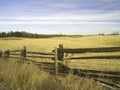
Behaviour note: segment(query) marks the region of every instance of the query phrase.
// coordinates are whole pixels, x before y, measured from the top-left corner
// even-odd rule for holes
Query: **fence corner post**
[[[59,44],[59,47],[57,53],[58,51],[58,60],[62,60],[64,56],[63,45],[64,44]]]
[[[54,57],[55,69],[55,74],[57,77],[58,73],[58,54],[56,46],[54,52],[55,54],[54,55],[55,59]]]

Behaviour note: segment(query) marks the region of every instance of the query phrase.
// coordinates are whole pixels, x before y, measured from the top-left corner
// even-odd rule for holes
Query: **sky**
[[[13,31],[25,31],[34,33],[47,34],[94,34],[103,33],[107,34],[115,32],[120,32],[120,0],[0,0],[0,31],[6,31],[4,32]]]

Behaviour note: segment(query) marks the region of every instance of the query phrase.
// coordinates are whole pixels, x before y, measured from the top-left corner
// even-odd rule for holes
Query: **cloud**
[[[73,5],[75,4],[69,3],[51,3],[49,6],[53,8],[76,8],[78,6]]]
[[[76,14],[72,13],[74,14],[66,13],[60,13],[47,16],[39,16],[41,17],[35,16],[24,16],[16,17],[18,16],[14,17],[0,17],[0,20],[3,21],[73,21],[71,20],[76,21],[94,21],[105,20],[103,21],[108,20],[120,20],[120,11],[114,11],[114,12],[102,14],[87,14],[85,15],[81,14],[77,13],[79,14]]]
[[[100,9],[98,7],[95,7],[98,3],[94,3],[94,4],[97,4],[95,6],[93,6],[94,8],[98,8],[93,10],[92,9],[86,9],[86,8],[83,8],[81,9],[81,7],[79,8],[79,5],[78,5],[81,2],[83,1],[83,3],[82,3],[83,4],[83,3],[86,3],[85,6],[88,5],[89,6],[89,3],[86,2],[87,1],[81,0],[79,1],[79,0],[75,0],[76,2],[74,2],[74,0],[70,0],[70,2],[68,2],[69,0],[67,0],[65,1],[65,0],[63,0],[58,2],[57,0],[56,1],[54,1],[54,4],[53,1],[51,2],[49,0],[45,0],[45,1],[39,1],[39,0],[33,1],[33,0],[30,0],[30,2],[32,1],[32,2],[35,2],[33,3],[33,6],[31,6],[32,8],[27,8],[27,10],[26,10],[25,9],[23,10],[24,13],[21,13],[21,15],[17,15],[15,14],[15,15],[9,15],[8,17],[4,15],[5,17],[3,17],[2,16],[0,17],[0,24],[32,24],[32,25],[36,25],[36,24],[47,24],[47,25],[50,24],[51,25],[51,24],[78,24],[79,25],[79,24],[86,24],[87,25],[87,24],[91,24],[92,26],[93,24],[119,24],[119,20],[120,20],[120,10],[111,10],[111,11],[107,11],[107,10],[105,10],[105,8],[109,8],[109,7],[112,7],[116,5],[118,6],[119,3],[115,3],[113,4],[112,3],[109,5],[108,6],[105,6],[104,3],[102,3],[103,5],[102,6],[104,6],[103,8],[102,7]],[[62,9],[62,10],[59,10],[60,8],[69,8],[70,10],[67,10],[67,11]],[[97,0],[97,1],[108,1],[108,0]],[[45,15],[44,13],[48,13],[48,15]],[[92,4],[90,4],[91,7],[92,7],[93,3]],[[33,6],[35,6],[36,5],[36,7],[34,8]],[[38,7],[38,5],[42,7]],[[71,9],[75,9],[75,10],[71,10]],[[93,2],[93,0],[90,1]],[[113,0],[110,0],[110,1],[113,1]],[[79,2],[78,4],[76,2]],[[21,10],[24,8],[21,8]],[[49,4],[48,2],[50,2]],[[65,2],[64,4],[63,2]],[[44,5],[46,6],[44,7]],[[34,14],[36,14],[35,16]],[[14,12],[17,13],[17,12]],[[81,4],[80,5],[81,6]]]
[[[109,2],[118,1],[120,0],[96,0],[99,1],[104,1]]]
[[[111,24],[119,24],[119,22],[108,22],[104,21],[98,22],[100,21],[93,21],[95,22],[91,21],[72,21],[68,20],[64,21],[60,20],[62,21],[58,20],[60,21],[52,21],[49,20],[45,21],[0,21],[0,25],[15,25],[19,24],[28,25],[43,25],[41,24],[50,25],[59,25],[57,24],[62,25],[67,25],[65,24],[70,25],[98,25]]]

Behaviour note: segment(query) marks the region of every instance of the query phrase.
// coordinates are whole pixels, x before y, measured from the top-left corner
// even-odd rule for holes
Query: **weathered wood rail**
[[[111,55],[107,56],[93,56],[81,57],[76,57],[64,58],[61,60],[66,60],[75,59],[73,60],[78,59],[117,59],[115,60],[120,59],[120,56],[114,55],[111,56]]]
[[[63,50],[65,53],[82,53],[93,52],[97,52],[95,53],[100,52],[119,52],[120,51],[120,47],[102,47],[98,48],[77,48],[75,49],[63,48]],[[58,50],[62,50],[61,48]],[[60,45],[60,47],[61,47],[61,46]]]

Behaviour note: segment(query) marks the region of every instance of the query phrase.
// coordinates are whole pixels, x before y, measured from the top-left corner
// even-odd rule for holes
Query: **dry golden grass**
[[[49,52],[55,48],[53,47],[58,47],[59,44],[63,44],[66,49],[66,47],[69,48],[81,48],[96,47],[107,47],[116,46],[120,46],[120,35],[115,35],[117,36],[97,36],[81,37],[76,37],[78,38],[70,37],[61,37],[51,38],[33,39],[23,38],[17,39],[19,38],[15,39],[0,39],[0,49],[6,50],[7,49],[20,49],[24,46],[26,46],[28,50],[39,51],[47,51]]]
[[[40,70],[38,67],[32,64],[20,63],[17,62],[12,60],[8,61],[6,61],[0,60],[0,90],[106,90],[108,89],[96,83],[91,79],[79,78],[74,76],[70,74],[66,77],[58,77],[60,76],[54,77],[56,76],[51,75],[48,73],[41,71]]]
[[[105,60],[99,60],[95,59],[93,60],[78,60],[80,61],[76,60],[68,60],[64,61],[65,65],[66,65],[72,68],[84,69],[91,70],[95,70],[110,71],[120,71],[120,66],[119,68],[120,64],[120,60],[113,59],[111,60],[103,59]]]

